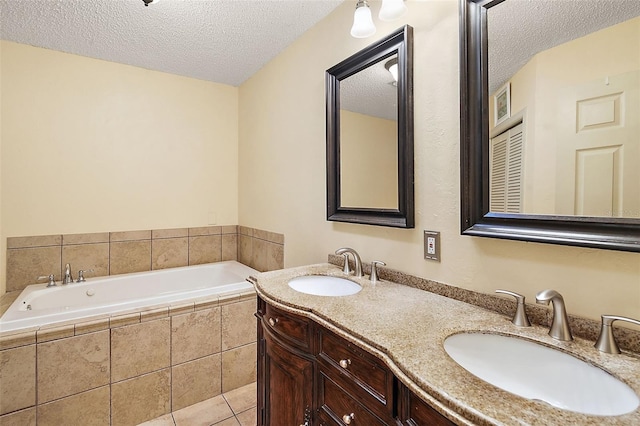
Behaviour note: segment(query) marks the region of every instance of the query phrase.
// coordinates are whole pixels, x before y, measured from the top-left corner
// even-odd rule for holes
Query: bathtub
[[[83,283],[75,283],[47,288],[45,284],[29,285],[19,296],[0,319],[0,332],[28,329],[59,323],[78,322],[105,315],[111,316],[128,312],[178,304],[200,299],[211,299],[219,296],[243,293],[254,289],[253,285],[246,280],[249,276],[259,272],[234,260],[215,263],[95,278],[89,278]]]

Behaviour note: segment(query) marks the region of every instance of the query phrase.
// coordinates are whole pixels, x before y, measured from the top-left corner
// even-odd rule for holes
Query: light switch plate
[[[424,230],[424,255],[425,259],[440,261],[440,232],[432,231],[428,231]]]

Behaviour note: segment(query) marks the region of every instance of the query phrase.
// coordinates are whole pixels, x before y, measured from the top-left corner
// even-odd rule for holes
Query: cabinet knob
[[[339,364],[342,368],[347,369],[350,364],[351,364],[351,360],[349,359],[343,359],[339,361]]]
[[[352,414],[347,414],[342,417],[343,422],[348,425],[352,423],[350,422],[355,419],[355,417],[354,413],[350,413]]]
[[[278,322],[278,318],[274,318],[276,319],[270,317],[268,321],[271,326],[274,327]]]

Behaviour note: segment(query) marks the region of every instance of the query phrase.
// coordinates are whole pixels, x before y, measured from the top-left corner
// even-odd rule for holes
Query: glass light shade
[[[383,21],[391,21],[396,19],[402,16],[406,12],[407,8],[403,0],[383,0],[381,8],[379,14],[379,19]]]
[[[388,70],[391,74],[396,82],[398,81],[398,65],[399,64],[395,63],[388,68]]]
[[[354,20],[353,25],[351,29],[351,35],[356,38],[365,38],[375,34],[376,30],[374,23],[373,23],[371,11],[368,5],[364,2],[358,2],[354,15]]]

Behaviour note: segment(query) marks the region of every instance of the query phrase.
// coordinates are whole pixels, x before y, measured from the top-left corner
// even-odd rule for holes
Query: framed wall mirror
[[[406,228],[414,228],[413,111],[413,28],[406,26],[326,70],[326,83],[327,220]]]
[[[633,0],[568,0],[562,1],[516,0],[460,0],[461,130],[461,234],[617,250],[640,252],[640,2]]]

